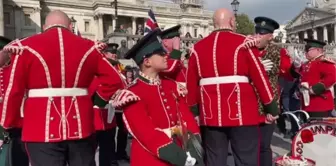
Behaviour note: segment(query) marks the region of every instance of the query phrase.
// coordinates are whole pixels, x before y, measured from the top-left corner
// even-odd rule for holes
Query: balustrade
[[[143,36],[141,35],[134,35],[122,33],[114,33],[107,35],[107,37],[102,41],[111,43],[114,42],[119,44],[121,40],[126,40],[128,44],[129,49],[130,48],[135,44],[136,44],[138,40]],[[196,42],[200,40],[199,38],[188,38],[182,37],[181,40],[181,48],[184,49],[191,48]],[[284,48],[294,47],[294,49],[296,49],[300,51],[304,51],[305,46],[304,44],[284,43],[274,43]],[[324,48],[326,55],[336,59],[336,46],[332,46],[328,45]],[[135,65],[136,64],[129,60],[122,60],[122,63],[126,65],[135,66]]]

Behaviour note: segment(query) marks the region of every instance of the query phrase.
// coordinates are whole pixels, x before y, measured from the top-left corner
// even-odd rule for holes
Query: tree
[[[254,22],[250,20],[249,16],[245,14],[239,14],[237,17],[237,32],[242,34],[247,35],[254,34],[255,30],[254,26]]]

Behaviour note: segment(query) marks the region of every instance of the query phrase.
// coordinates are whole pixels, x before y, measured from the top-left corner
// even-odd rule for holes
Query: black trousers
[[[9,155],[11,159],[10,158],[12,166],[29,166],[29,162],[27,154],[25,150],[24,145],[21,140],[21,135],[22,129],[16,129],[18,128],[7,130],[8,133],[11,140],[11,148],[10,152],[11,154]]]
[[[79,140],[67,141],[52,143],[29,142],[25,142],[25,146],[32,166],[95,166],[95,161],[96,141],[94,136],[92,136],[87,138]]]
[[[229,143],[230,142],[235,163],[236,166],[258,166],[259,141],[259,131],[258,126],[244,126],[240,127],[201,127],[205,153],[205,162],[207,166],[227,166],[228,147]]]
[[[117,159],[115,149],[115,140],[116,128],[114,128],[109,130],[103,131],[97,131],[97,143],[99,147],[99,166],[110,166],[117,165]]]
[[[260,161],[260,166],[272,166],[273,160],[271,145],[271,144],[273,133],[275,129],[275,124],[262,124],[259,126],[260,134],[260,156],[259,163]]]
[[[330,117],[333,115],[331,114],[332,110],[329,111],[319,112],[308,112],[309,116],[313,118],[317,118]]]
[[[128,133],[124,125],[124,123],[122,117],[123,114],[121,113],[116,113],[115,116],[116,116],[116,120],[118,128],[117,139],[117,156],[120,157],[127,155],[126,150],[127,145]]]

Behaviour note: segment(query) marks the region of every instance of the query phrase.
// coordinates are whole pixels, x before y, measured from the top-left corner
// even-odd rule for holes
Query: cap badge
[[[265,26],[266,24],[265,20],[264,22],[263,20],[261,23],[261,26]]]

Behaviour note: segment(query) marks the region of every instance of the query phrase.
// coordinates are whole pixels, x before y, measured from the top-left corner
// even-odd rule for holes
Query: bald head
[[[216,10],[213,16],[213,21],[215,30],[216,29],[230,29],[235,30],[236,26],[235,21],[235,17],[232,11],[224,8],[222,8],[217,10]]]
[[[69,18],[66,13],[63,12],[59,10],[54,10],[49,13],[46,18],[44,27],[43,28],[44,30],[50,27],[50,26],[57,25],[61,25],[69,29],[71,29],[71,22]]]

